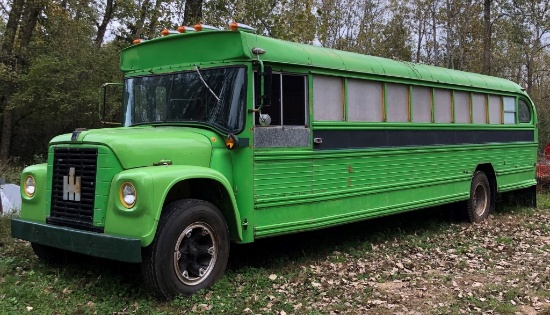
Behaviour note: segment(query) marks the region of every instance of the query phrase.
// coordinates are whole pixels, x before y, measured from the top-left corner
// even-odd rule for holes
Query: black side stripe
[[[322,150],[333,149],[368,148],[387,147],[422,146],[472,144],[499,143],[524,142],[534,142],[534,130],[318,130],[313,132],[314,139],[320,138],[323,143],[314,144],[314,149]]]

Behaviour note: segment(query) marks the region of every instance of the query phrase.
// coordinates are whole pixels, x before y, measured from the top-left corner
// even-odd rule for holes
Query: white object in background
[[[7,214],[18,213],[21,208],[21,203],[20,186],[13,184],[5,184],[0,186],[0,191],[2,203],[2,214],[6,215]]]

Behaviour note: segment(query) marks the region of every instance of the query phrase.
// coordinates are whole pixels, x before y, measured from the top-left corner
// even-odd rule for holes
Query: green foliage
[[[40,7],[39,16],[27,49],[19,50],[25,20],[30,11],[23,12],[17,31],[15,50],[20,61],[15,67],[6,62],[0,53],[0,119],[6,110],[13,112],[11,154],[28,161],[36,153],[44,154],[50,138],[78,127],[99,127],[97,108],[98,89],[103,83],[121,81],[122,75],[118,68],[119,52],[135,38],[153,38],[164,28],[174,29],[182,23],[186,1],[159,0],[116,0],[107,33],[102,46],[95,43],[99,25],[103,21],[107,2],[17,0]],[[258,33],[283,39],[408,61],[414,61],[480,73],[483,67],[483,1],[465,0],[409,0],[405,1],[361,0],[254,0],[203,0],[202,5],[202,22],[223,28],[232,20],[250,25],[258,29]],[[550,140],[550,80],[547,70],[550,64],[550,11],[549,0],[525,1],[500,0],[491,2],[491,74],[510,79],[526,87],[537,106],[540,120],[540,147]],[[11,3],[7,3],[4,15],[0,15],[0,36],[4,36]]]
[[[5,182],[20,185],[20,178],[23,168],[21,164],[17,158],[13,158],[9,160],[0,160],[0,177],[4,178]]]

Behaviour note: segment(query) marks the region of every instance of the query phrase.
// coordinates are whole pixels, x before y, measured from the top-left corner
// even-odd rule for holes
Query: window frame
[[[531,107],[529,104],[526,100],[522,98],[518,98],[517,103],[517,124],[531,124],[533,120],[533,110],[532,112]],[[527,109],[529,116],[529,120],[527,121],[522,121],[520,117],[520,104],[522,101],[524,105],[525,103],[525,108]]]
[[[272,75],[280,75],[279,88],[281,100],[279,107],[280,119],[280,123],[275,125],[276,124],[271,124],[268,126],[276,126],[280,127],[284,126],[295,127],[309,127],[309,94],[309,78],[308,74],[279,71],[273,71]],[[299,125],[291,124],[293,125],[286,125],[284,122],[284,106],[283,77],[286,76],[291,76],[302,77],[304,82],[303,88],[304,94],[304,98],[303,102],[304,110],[304,123]],[[259,124],[258,120],[258,116],[261,111],[261,108],[258,114],[253,115],[254,117],[253,125],[256,127],[264,127]],[[253,73],[253,84],[256,84],[256,77],[258,73],[256,69]],[[256,95],[254,95],[254,103],[256,108],[260,105],[256,103]],[[255,92],[255,86],[253,86],[253,92]],[[274,105],[272,104],[267,106],[270,107]]]

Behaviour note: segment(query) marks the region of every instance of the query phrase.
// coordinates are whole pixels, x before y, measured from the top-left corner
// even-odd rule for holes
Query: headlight
[[[126,182],[121,185],[120,192],[120,200],[123,205],[127,208],[132,208],[134,205],[136,201],[136,191],[134,186],[129,182]]]
[[[32,197],[34,194],[36,190],[36,186],[34,177],[31,175],[27,175],[24,181],[24,189],[25,193],[28,197]]]

